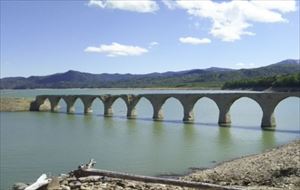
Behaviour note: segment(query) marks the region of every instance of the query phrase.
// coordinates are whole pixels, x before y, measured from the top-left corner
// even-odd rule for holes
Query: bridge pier
[[[152,107],[154,108],[153,111],[153,117],[152,117],[154,121],[162,121],[164,119],[163,114],[161,107],[157,106],[156,107]]]
[[[135,119],[137,116],[136,108],[134,107],[127,107],[127,118],[130,119]]]
[[[221,126],[230,126],[231,124],[231,117],[229,111],[229,109],[227,108],[221,108],[223,109],[219,109],[219,113],[218,124]]]
[[[51,96],[47,99],[49,99],[51,108],[51,112],[58,112],[59,110],[59,105],[58,105],[60,98],[59,96]]]
[[[84,107],[84,114],[89,114],[93,112],[92,107],[92,103],[96,97],[97,96],[84,96],[86,95],[80,97],[83,103]]]
[[[286,97],[280,96],[273,96],[269,94],[266,95],[261,97],[262,96],[258,96],[255,98],[257,98],[256,100],[259,104],[263,112],[263,115],[261,123],[261,128],[264,129],[274,129],[276,126],[276,121],[274,116],[274,112],[275,108],[280,101]]]
[[[183,122],[186,123],[193,123],[194,121],[194,114],[193,109],[189,110],[184,109],[184,113]]]
[[[114,102],[119,96],[100,96],[101,99],[104,105],[104,117],[112,117],[113,115],[113,111],[112,106]]]
[[[234,101],[240,98],[239,96],[233,95],[224,94],[223,96],[218,96],[214,95],[210,98],[214,100],[218,107],[219,111],[218,124],[223,127],[229,127],[231,124],[230,108]]]
[[[135,95],[121,95],[121,98],[125,101],[127,108],[127,118],[130,119],[135,119],[137,117],[136,106],[136,105],[140,99],[140,97]]]
[[[31,102],[30,107],[30,111],[40,111],[40,107],[43,103],[44,105],[44,103],[47,98],[45,97],[37,96],[35,100]]]
[[[153,115],[152,119],[155,121],[162,121],[164,117],[163,116],[162,105],[164,104],[168,97],[167,95],[162,95],[159,97],[151,95],[146,95],[148,96],[143,96],[148,99],[152,105],[153,109]]]
[[[193,123],[194,121],[194,113],[193,111],[195,103],[200,99],[199,95],[189,95],[181,94],[176,97],[181,103],[183,107],[184,113],[183,122],[186,123]]]
[[[262,129],[271,129],[276,127],[276,122],[273,112],[263,112],[263,115],[261,125]]]
[[[113,115],[112,104],[110,104],[106,102],[104,104],[104,116],[107,117],[112,117]]]
[[[72,114],[75,113],[75,109],[74,105],[77,98],[76,96],[66,96],[62,98],[65,100],[65,101],[67,105],[67,112],[68,114]]]

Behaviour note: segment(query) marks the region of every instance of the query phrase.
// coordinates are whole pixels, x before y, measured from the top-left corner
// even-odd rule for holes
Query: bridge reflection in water
[[[166,101],[167,99],[172,98],[178,99],[183,108],[184,113],[183,122],[188,123],[192,123],[194,120],[194,116],[193,109],[196,102],[200,99],[205,97],[210,99],[215,102],[219,110],[218,122],[220,126],[229,126],[231,122],[229,111],[232,104],[237,100],[244,97],[250,98],[258,103],[262,110],[263,114],[261,125],[263,129],[275,128],[276,124],[274,116],[274,111],[279,102],[289,97],[300,97],[300,92],[255,92],[251,93],[208,93],[172,94],[140,94],[104,95],[39,95],[31,105],[31,111],[39,111],[42,104],[48,99],[50,103],[52,112],[57,112],[59,107],[58,105],[60,100],[63,99],[67,106],[67,113],[75,113],[75,108],[74,104],[77,99],[81,100],[84,106],[84,113],[87,114],[92,112],[92,105],[94,100],[98,98],[103,102],[104,108],[104,117],[113,117],[112,105],[119,97],[125,102],[127,109],[127,118],[132,119],[136,118],[136,106],[141,98],[146,98],[152,104],[153,110],[153,120],[158,121],[163,120],[162,106]]]

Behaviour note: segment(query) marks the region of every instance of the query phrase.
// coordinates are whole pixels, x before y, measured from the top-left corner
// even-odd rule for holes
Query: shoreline
[[[192,173],[184,175],[176,179],[181,181],[210,184],[217,187],[230,189],[273,190],[290,189],[295,190],[300,188],[300,138],[283,145],[281,145],[258,154],[243,156],[218,163],[207,169],[193,171]],[[90,176],[74,176],[71,171],[68,175],[62,175],[58,177],[52,177],[52,181],[46,189],[74,189],[78,188],[85,189],[153,189],[169,190],[174,189],[194,189],[192,188],[178,185],[154,183],[147,183],[147,181],[138,181],[112,177],[103,175],[99,176],[94,175]],[[22,188],[17,188],[17,184],[16,183],[13,189],[18,190],[22,190]],[[160,179],[168,181],[169,177],[161,177]],[[110,172],[114,174],[119,172]],[[18,183],[18,187],[22,184]],[[23,183],[23,187],[27,185]],[[135,176],[137,175],[127,174],[130,175]]]
[[[243,156],[218,163],[211,168],[197,171],[186,176],[181,177],[182,180],[209,182],[213,182],[214,184],[234,186],[241,186],[248,189],[286,189],[300,189],[300,139],[297,139],[285,144],[266,150],[261,153]]]
[[[116,88],[118,87],[108,88],[43,88],[23,89],[0,89],[0,91],[7,90],[65,90],[90,89],[119,90],[133,90],[131,89],[138,90],[186,90],[223,90],[234,91],[238,90],[243,91],[258,91],[265,92],[263,91],[278,92],[300,92],[300,88],[280,87],[260,87],[242,88],[244,87],[238,88],[222,88],[222,86],[218,87],[212,87],[214,86],[210,87],[124,87]]]

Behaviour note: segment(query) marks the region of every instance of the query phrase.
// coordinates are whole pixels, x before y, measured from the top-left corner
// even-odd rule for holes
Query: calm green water
[[[126,104],[119,98],[113,106],[115,116],[111,118],[103,118],[103,106],[99,99],[93,103],[93,114],[86,116],[82,114],[83,106],[80,101],[76,101],[76,114],[72,115],[65,114],[66,106],[64,102],[60,101],[61,113],[35,112],[13,113],[1,113],[1,142],[0,179],[1,189],[8,189],[13,183],[18,181],[29,182],[34,181],[42,172],[55,175],[76,169],[79,164],[86,162],[93,157],[97,162],[97,168],[149,175],[177,173],[184,173],[191,167],[209,167],[218,162],[249,154],[258,153],[266,149],[300,138],[300,102],[299,98],[292,97],[282,101],[277,107],[275,113],[277,128],[276,132],[262,131],[260,127],[262,112],[257,103],[247,98],[241,98],[234,103],[231,109],[232,126],[228,128],[222,128],[217,125],[218,115],[218,109],[214,102],[206,98],[199,100],[195,106],[196,123],[187,125],[181,122],[183,115],[183,110],[179,102],[175,99],[168,99],[163,107],[165,122],[152,122],[152,105],[145,99],[141,99],[137,106],[138,118],[134,120],[126,120]],[[196,93],[205,91],[192,91],[130,90],[72,89],[70,90],[9,90],[1,91],[1,96],[24,97],[33,97],[39,94],[100,94],[153,93],[157,92],[162,93]]]

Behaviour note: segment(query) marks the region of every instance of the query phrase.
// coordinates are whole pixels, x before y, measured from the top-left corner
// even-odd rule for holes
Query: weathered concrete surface
[[[95,99],[98,98],[104,103],[104,116],[109,117],[113,116],[112,104],[120,97],[125,102],[127,109],[127,117],[131,119],[135,118],[137,114],[135,108],[141,98],[146,98],[151,104],[153,108],[153,120],[158,121],[163,120],[163,116],[162,107],[168,98],[175,98],[180,102],[183,108],[184,112],[183,122],[190,123],[194,122],[194,116],[193,109],[196,102],[200,99],[204,97],[208,98],[215,102],[219,110],[219,116],[218,123],[222,126],[229,126],[231,122],[229,111],[233,103],[240,98],[245,97],[249,98],[258,103],[262,110],[263,114],[261,124],[261,128],[270,129],[276,126],[274,115],[274,111],[279,102],[288,97],[300,97],[300,92],[255,92],[251,93],[215,93],[181,94],[146,94],[132,95],[128,94],[124,95],[51,95],[45,95],[37,96],[31,110],[36,111],[40,110],[39,106],[47,99],[50,101],[51,107],[51,111],[55,112],[58,108],[58,103],[61,98],[67,103],[67,113],[74,113],[74,103],[78,98],[84,103],[84,113],[87,114],[92,112],[92,104]]]

